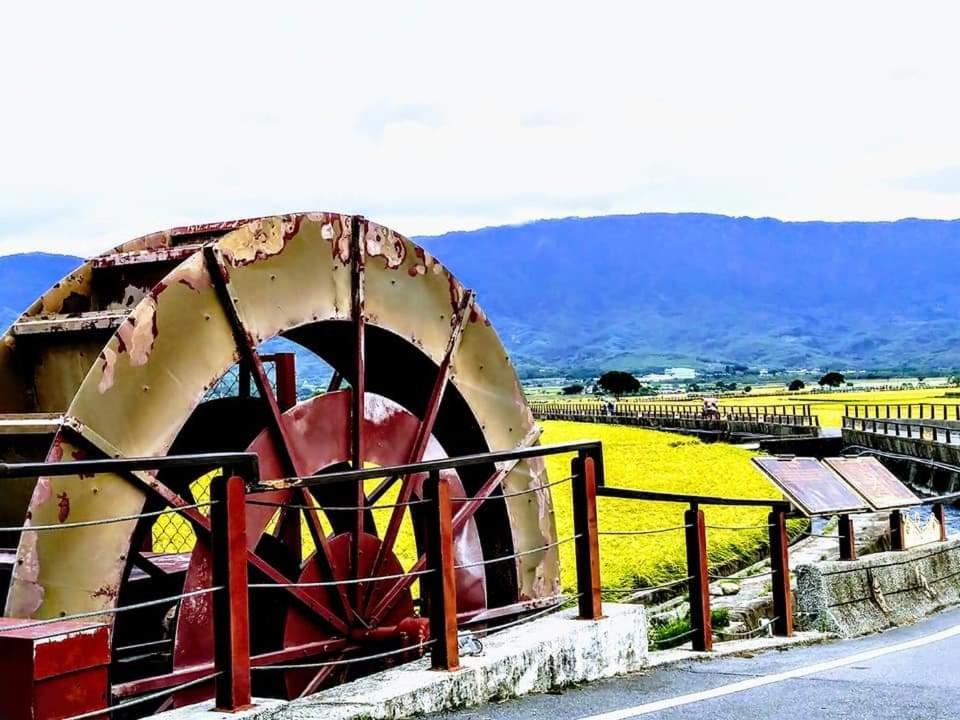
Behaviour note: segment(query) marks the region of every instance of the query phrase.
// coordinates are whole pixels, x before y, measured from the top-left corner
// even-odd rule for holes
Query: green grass
[[[662,623],[653,622],[650,627],[649,644],[651,649],[660,650],[678,646],[688,642],[692,625],[689,615],[685,615]],[[711,624],[713,628],[726,628],[729,624],[729,610],[725,608],[719,608],[711,611]]]

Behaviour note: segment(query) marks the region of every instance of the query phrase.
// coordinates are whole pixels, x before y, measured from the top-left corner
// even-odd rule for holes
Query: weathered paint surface
[[[83,430],[83,442],[64,429],[53,452],[81,450],[78,444],[91,444],[105,455],[163,455],[206,392],[239,358],[230,326],[210,282],[200,252],[179,263],[160,284],[142,298],[90,366],[67,411],[66,424]],[[122,245],[119,252],[154,251],[232,229],[215,243],[228,268],[230,291],[246,330],[256,343],[311,322],[350,319],[350,216],[328,213],[308,213],[155,233]],[[121,580],[133,523],[120,523],[68,531],[23,533],[7,607],[10,614],[46,616],[109,607]],[[440,263],[400,234],[363,220],[361,246],[366,256],[364,310],[369,324],[388,330],[416,347],[437,364],[442,361],[464,289]],[[535,438],[533,419],[508,356],[481,309],[475,304],[451,364],[451,381],[469,406],[490,450],[509,449]],[[30,507],[31,523],[55,523],[62,511],[57,496],[69,493],[71,521],[140,512],[144,494],[125,478],[105,475],[94,478],[61,478],[38,483]],[[530,502],[525,496],[507,499],[514,549],[521,553],[550,543],[557,537],[547,489]],[[517,567],[522,597],[533,598],[554,594],[560,586],[557,552],[553,549],[524,556]],[[89,265],[31,309],[35,313],[62,306],[70,297],[89,295]],[[520,462],[502,483],[507,492],[542,486],[546,480],[542,465]]]

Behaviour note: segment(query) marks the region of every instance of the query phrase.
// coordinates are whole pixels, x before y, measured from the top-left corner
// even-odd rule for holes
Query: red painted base
[[[0,718],[7,720],[52,720],[105,709],[109,698],[108,669],[110,657],[108,628],[104,625],[64,621],[20,629],[35,621],[0,617],[0,687]]]

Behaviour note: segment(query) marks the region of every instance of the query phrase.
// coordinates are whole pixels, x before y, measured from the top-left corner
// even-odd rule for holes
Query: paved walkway
[[[960,609],[954,609],[911,626],[863,638],[762,653],[754,656],[687,662],[663,667],[638,675],[605,681],[553,695],[532,696],[496,705],[434,716],[448,720],[624,720],[635,717],[725,720],[746,718],[757,720],[789,717],[812,718],[892,718],[900,720],[956,717],[960,690]]]

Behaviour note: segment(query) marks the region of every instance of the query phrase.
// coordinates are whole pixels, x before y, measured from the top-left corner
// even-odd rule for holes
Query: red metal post
[[[944,507],[942,503],[935,503],[932,508],[933,514],[939,525],[939,537],[940,541],[946,541],[947,537],[947,531]]]
[[[793,635],[793,613],[788,553],[789,544],[786,525],[786,513],[782,510],[774,510],[768,515],[772,578],[772,593],[775,619],[773,625],[773,631],[776,636],[789,637]]]
[[[275,366],[275,374],[277,403],[281,411],[286,411],[293,407],[297,402],[295,354],[287,352],[277,353],[272,356]]]
[[[580,619],[595,620],[602,617],[601,591],[596,493],[595,459],[582,451],[579,456],[571,460],[574,526],[579,613]]]
[[[893,510],[890,514],[890,528],[891,550],[897,551],[901,551],[905,549],[905,543],[903,519],[903,513],[899,510]]]
[[[841,514],[839,517],[838,528],[840,560],[845,561],[852,561],[857,559],[857,555],[855,534],[853,522],[849,514]]]
[[[365,411],[365,333],[366,321],[364,307],[364,248],[362,237],[364,218],[353,215],[351,222],[351,314],[353,330],[353,364],[351,406],[351,462],[353,470],[363,469],[365,454],[363,431]],[[360,554],[361,539],[365,531],[365,513],[366,499],[364,483],[358,481],[354,497],[357,509],[354,514],[354,525],[351,558],[351,568],[356,576],[360,575]],[[359,607],[363,586],[358,584],[353,587],[355,603]]]
[[[427,504],[426,541],[427,568],[432,572],[425,576],[423,584],[428,590],[427,597],[432,645],[431,654],[431,665],[433,670],[456,670],[459,666],[455,573],[453,547],[452,507],[448,481],[436,470],[432,470],[424,487],[425,495],[431,501]]]
[[[690,620],[694,632],[692,636],[692,646],[694,650],[705,651],[712,650],[712,629],[707,558],[705,518],[702,510],[694,504],[684,514],[688,574],[690,578],[689,583]]]
[[[211,486],[211,499],[213,503],[210,509],[213,577],[214,586],[222,588],[213,593],[213,624],[215,653],[215,666],[219,674],[216,679],[216,709],[231,712],[251,707],[250,645],[245,506],[245,485],[241,476],[216,477]]]

